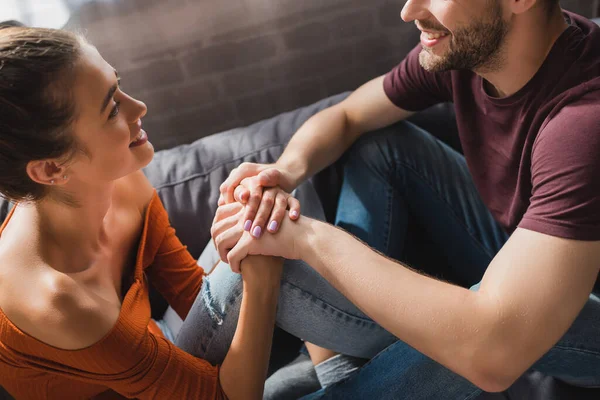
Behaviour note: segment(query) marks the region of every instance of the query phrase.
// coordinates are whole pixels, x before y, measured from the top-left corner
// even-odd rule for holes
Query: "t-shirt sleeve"
[[[452,85],[450,72],[441,72],[435,73],[426,71],[420,64],[419,59],[419,55],[422,49],[421,45],[417,45],[407,56],[403,61],[386,75],[384,79],[384,89],[387,96],[396,106],[407,111],[420,111],[439,103],[452,101]]]
[[[562,108],[546,125],[540,132],[533,147],[531,164],[532,182],[532,192],[529,207],[518,227],[560,237],[578,240],[600,240],[600,92],[584,95],[578,100]]]

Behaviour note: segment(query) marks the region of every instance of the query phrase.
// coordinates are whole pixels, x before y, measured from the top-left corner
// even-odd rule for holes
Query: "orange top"
[[[156,191],[147,209],[135,265],[134,281],[125,295],[117,322],[107,335],[90,347],[78,350],[63,350],[46,344],[21,331],[0,311],[0,384],[17,399],[86,399],[90,398],[115,399],[129,398],[148,399],[226,399],[219,383],[219,368],[184,352],[161,335],[156,326],[150,326],[149,280],[184,320],[200,290],[204,273],[176,236]],[[15,209],[0,228],[1,234]]]

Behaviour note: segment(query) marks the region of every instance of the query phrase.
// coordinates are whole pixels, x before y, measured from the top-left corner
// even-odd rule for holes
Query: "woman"
[[[263,257],[248,257],[242,265],[241,279],[223,267],[207,278],[177,238],[160,200],[140,169],[151,161],[154,150],[141,126],[147,107],[120,90],[118,74],[85,39],[66,31],[18,27],[0,30],[0,193],[18,203],[0,229],[0,384],[18,399],[118,398],[247,399],[261,398],[266,371],[282,271],[281,260]],[[305,265],[286,271],[276,322],[288,331],[323,346],[352,355],[368,358],[394,340],[389,334],[370,321]],[[186,322],[177,341],[187,352],[171,343],[151,319],[147,288],[151,282]],[[345,333],[345,337],[331,335],[331,331],[358,321],[362,327]],[[235,219],[244,212],[241,204],[225,209]],[[300,206],[279,193],[295,211]],[[372,334],[365,341],[365,328]],[[331,311],[344,312],[335,318]]]

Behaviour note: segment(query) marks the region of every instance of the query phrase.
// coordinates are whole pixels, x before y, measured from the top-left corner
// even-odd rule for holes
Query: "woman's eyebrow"
[[[109,90],[103,101],[100,114],[103,114],[108,104],[114,95],[118,87],[118,84],[114,84]],[[120,78],[118,72],[115,70],[115,75],[119,80]]]

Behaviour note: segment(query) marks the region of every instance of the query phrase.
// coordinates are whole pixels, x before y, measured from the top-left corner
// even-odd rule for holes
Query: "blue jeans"
[[[310,342],[346,355],[370,359],[396,341],[395,337],[366,316],[323,278],[305,263],[295,260],[285,260],[276,318],[276,325],[295,336]],[[213,364],[221,364],[227,353],[236,329],[241,304],[242,286],[241,276],[232,272],[227,264],[220,262],[205,279],[201,290],[175,340],[176,345],[191,354],[207,360]],[[295,194],[302,205],[302,214],[318,219],[324,219],[324,214],[318,197],[311,184],[306,183],[299,187]],[[214,246],[210,242],[201,258],[206,256],[205,252],[211,252],[218,259]]]
[[[401,261],[409,251],[406,246],[417,246],[420,250],[440,256],[434,263],[427,257],[414,259],[415,266],[432,276],[441,277],[475,290],[491,260],[509,237],[496,222],[481,200],[473,183],[464,158],[426,132],[407,122],[403,122],[387,129],[366,135],[351,148],[345,159],[343,184],[336,223],[384,254]],[[396,341],[350,377],[305,398],[310,399],[473,399],[482,391],[466,380],[401,341]],[[533,369],[576,385],[595,387],[600,385],[600,299],[592,294],[576,321],[558,344],[534,365]],[[414,227],[418,227],[427,237],[426,244],[412,237]]]

